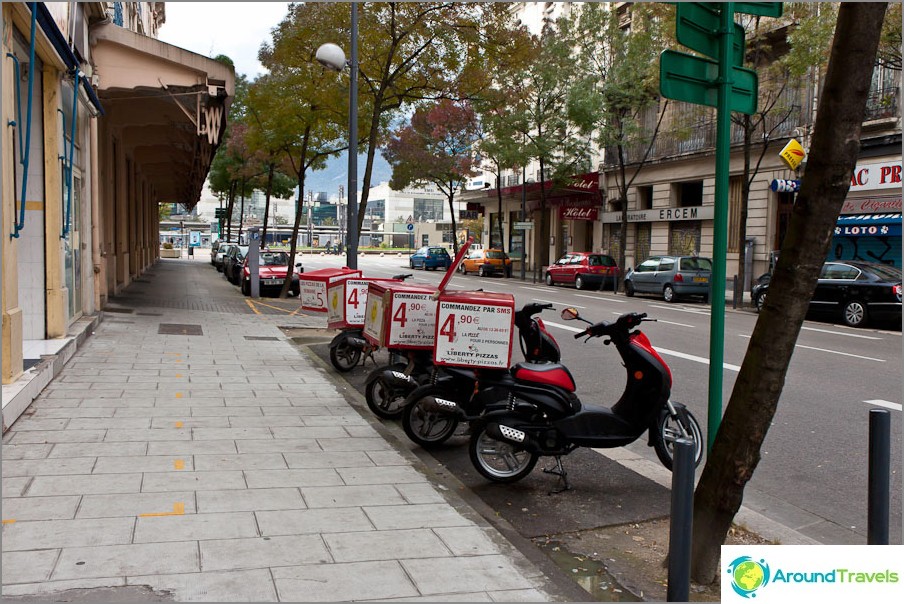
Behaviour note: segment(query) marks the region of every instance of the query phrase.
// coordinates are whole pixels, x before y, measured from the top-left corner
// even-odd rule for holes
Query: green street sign
[[[780,17],[783,12],[783,3],[779,2],[734,2],[734,12],[768,17]]]
[[[718,107],[718,81],[719,65],[717,61],[665,49],[660,56],[660,93],[667,98],[714,107]],[[729,96],[729,110],[747,114],[754,114],[757,109],[758,78],[756,71],[733,65],[732,70],[732,89]]]
[[[719,47],[720,9],[718,4],[712,3],[690,2],[683,2],[677,4],[676,19],[676,31],[677,41],[682,45],[709,57],[718,59],[719,53]],[[744,29],[740,24],[734,23],[734,32],[732,38],[732,65],[743,66],[745,33]]]

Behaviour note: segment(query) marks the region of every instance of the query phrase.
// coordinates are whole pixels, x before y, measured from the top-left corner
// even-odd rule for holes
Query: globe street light
[[[346,61],[344,53],[340,47],[332,43],[327,43],[320,46],[315,55],[316,60],[329,69],[341,72],[347,65],[350,71],[348,145],[348,221],[346,254],[347,258],[346,266],[357,270],[358,233],[357,176],[357,80],[358,65],[357,36],[358,26],[357,3],[351,2],[350,60]]]

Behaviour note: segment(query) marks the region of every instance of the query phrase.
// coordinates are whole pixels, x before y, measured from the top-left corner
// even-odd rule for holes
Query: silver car
[[[679,296],[701,296],[704,303],[709,301],[711,282],[712,263],[710,259],[694,256],[655,256],[647,259],[635,268],[628,270],[625,279],[625,292],[628,297],[633,296],[635,292],[661,295],[668,302],[675,302]]]

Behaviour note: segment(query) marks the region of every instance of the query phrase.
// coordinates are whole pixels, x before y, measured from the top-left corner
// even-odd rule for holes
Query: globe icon
[[[764,584],[765,577],[764,572],[760,564],[752,560],[748,560],[737,565],[734,570],[733,577],[735,584],[745,591],[752,592]]]

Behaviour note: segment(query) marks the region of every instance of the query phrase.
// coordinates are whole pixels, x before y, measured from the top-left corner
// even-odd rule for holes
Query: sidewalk
[[[423,599],[434,601],[563,601],[568,597],[518,550],[453,493],[445,492],[429,480],[412,454],[398,451],[341,396],[330,374],[299,353],[277,327],[321,324],[317,320],[281,312],[255,314],[241,298],[217,298],[222,278],[203,256],[188,260],[163,260],[106,308],[103,319],[70,360],[3,437],[2,595],[61,601],[66,590],[89,600],[264,601],[326,601]]]

